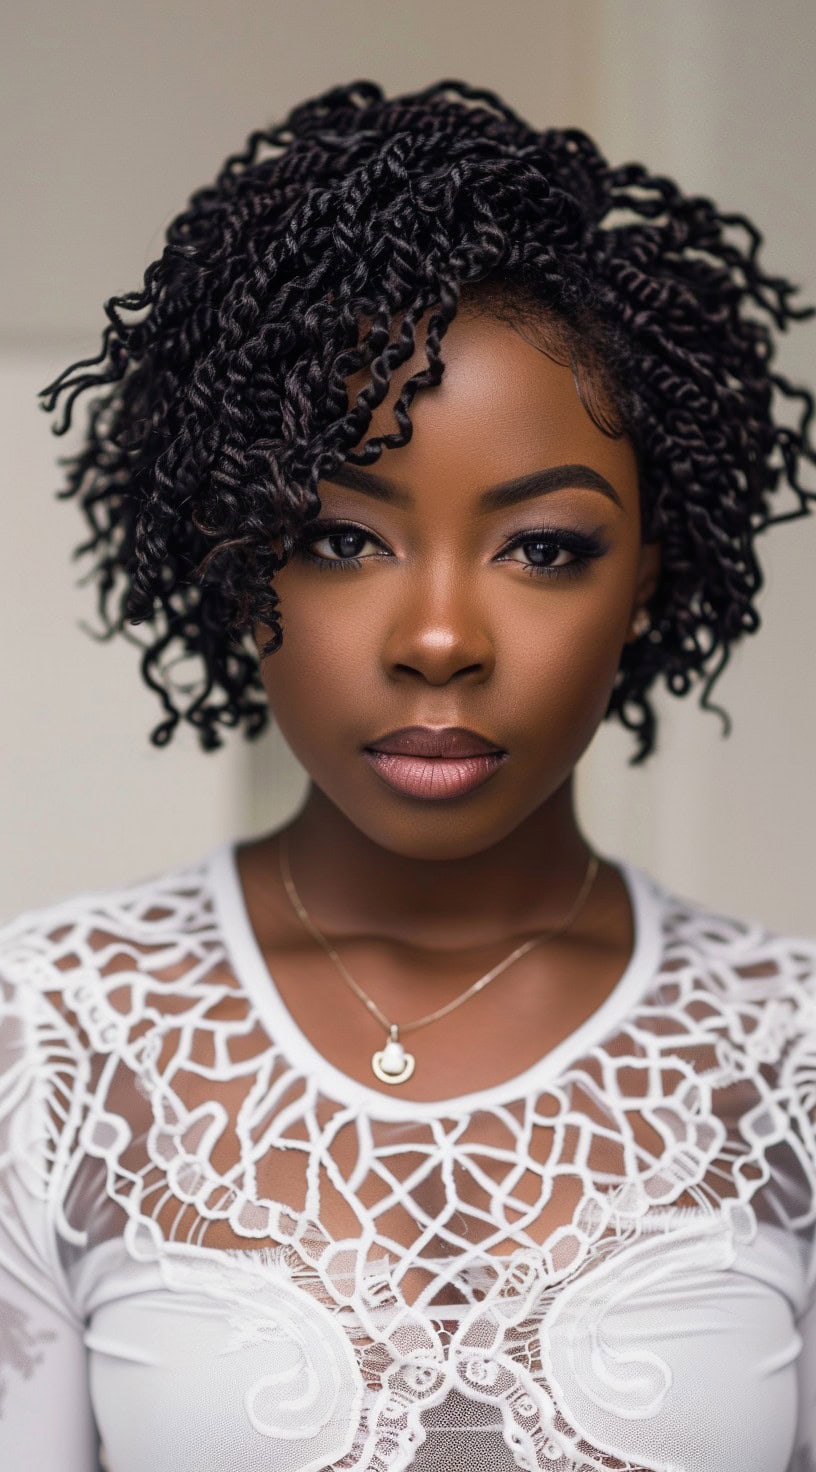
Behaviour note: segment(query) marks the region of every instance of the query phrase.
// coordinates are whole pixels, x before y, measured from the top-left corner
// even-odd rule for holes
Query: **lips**
[[[434,728],[426,727],[407,727],[391,733],[364,748],[364,755],[380,777],[388,786],[404,795],[425,800],[435,800],[455,798],[483,784],[507,758],[507,752],[477,733],[461,727]]]
[[[499,753],[503,750],[498,744],[469,729],[461,727],[438,727],[409,726],[392,732],[366,745],[366,750],[378,751],[397,756],[409,756],[431,758],[459,758]]]

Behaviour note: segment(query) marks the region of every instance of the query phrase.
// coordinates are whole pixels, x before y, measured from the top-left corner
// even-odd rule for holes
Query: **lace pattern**
[[[685,1280],[714,1286],[758,1237],[775,1233],[798,1252],[803,1296],[816,1217],[816,944],[710,912],[642,877],[660,922],[660,961],[622,1017],[535,1089],[464,1109],[446,1101],[422,1117],[382,1117],[373,1089],[367,1106],[335,1096],[271,1035],[232,963],[209,858],[119,891],[83,896],[27,914],[0,929],[5,1065],[0,1095],[0,1159],[12,1165],[4,1188],[12,1211],[25,1199],[49,1206],[33,1220],[34,1250],[51,1268],[69,1314],[82,1314],[77,1285],[97,1249],[113,1248],[189,1309],[206,1301],[219,1327],[212,1354],[237,1362],[254,1347],[276,1345],[274,1367],[244,1385],[244,1413],[259,1436],[320,1445],[316,1467],[383,1472],[440,1467],[441,1450],[468,1426],[484,1466],[573,1472],[665,1466],[648,1440],[683,1376],[660,1350],[625,1340],[640,1303]],[[796,1472],[806,1472],[813,1448],[798,1447]],[[306,1472],[307,1450],[291,1468]]]

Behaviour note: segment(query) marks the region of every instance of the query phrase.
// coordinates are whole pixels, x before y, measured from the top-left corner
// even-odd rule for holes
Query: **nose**
[[[391,619],[382,646],[383,665],[390,680],[414,675],[433,685],[443,685],[455,677],[481,684],[489,678],[495,666],[495,645],[476,600],[474,583],[450,566],[443,570],[437,569],[423,577],[413,570]]]

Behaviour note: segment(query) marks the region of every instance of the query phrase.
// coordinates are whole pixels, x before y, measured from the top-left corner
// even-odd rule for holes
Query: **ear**
[[[656,540],[641,544],[635,591],[630,618],[634,620],[639,611],[648,613],[648,604],[656,589],[659,579],[662,563],[662,544]],[[642,630],[632,629],[630,623],[630,631],[625,641],[629,643],[641,636]]]

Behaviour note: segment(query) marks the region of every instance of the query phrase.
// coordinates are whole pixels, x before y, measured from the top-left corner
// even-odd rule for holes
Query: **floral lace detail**
[[[26,1314],[9,1303],[0,1299],[0,1418],[7,1387],[7,1371],[13,1371],[28,1380],[42,1359],[44,1345],[56,1338],[53,1331],[33,1330],[28,1323]]]
[[[201,1295],[221,1307],[224,1356],[238,1357],[254,1345],[276,1349],[275,1368],[246,1385],[245,1416],[260,1435],[307,1438],[334,1416],[349,1429],[330,1464],[340,1472],[421,1472],[449,1408],[470,1407],[511,1468],[639,1472],[643,1464],[609,1442],[600,1445],[575,1408],[641,1423],[660,1415],[673,1375],[661,1354],[611,1350],[606,1321],[673,1274],[724,1272],[763,1223],[811,1244],[816,1216],[816,944],[715,914],[651,885],[662,936],[659,966],[621,1019],[536,1091],[469,1110],[441,1104],[431,1117],[394,1120],[333,1097],[270,1036],[236,973],[215,900],[211,866],[205,861],[122,890],[76,899],[27,914],[0,930],[0,975],[14,1060],[0,1093],[0,1144],[35,1194],[52,1200],[56,1249],[64,1273],[105,1242],[120,1241],[134,1264],[154,1262],[170,1295]],[[40,1103],[34,1124],[11,1111],[27,1090]],[[795,1472],[807,1472],[813,1456],[802,1446]],[[28,1128],[38,1150],[21,1150]]]

